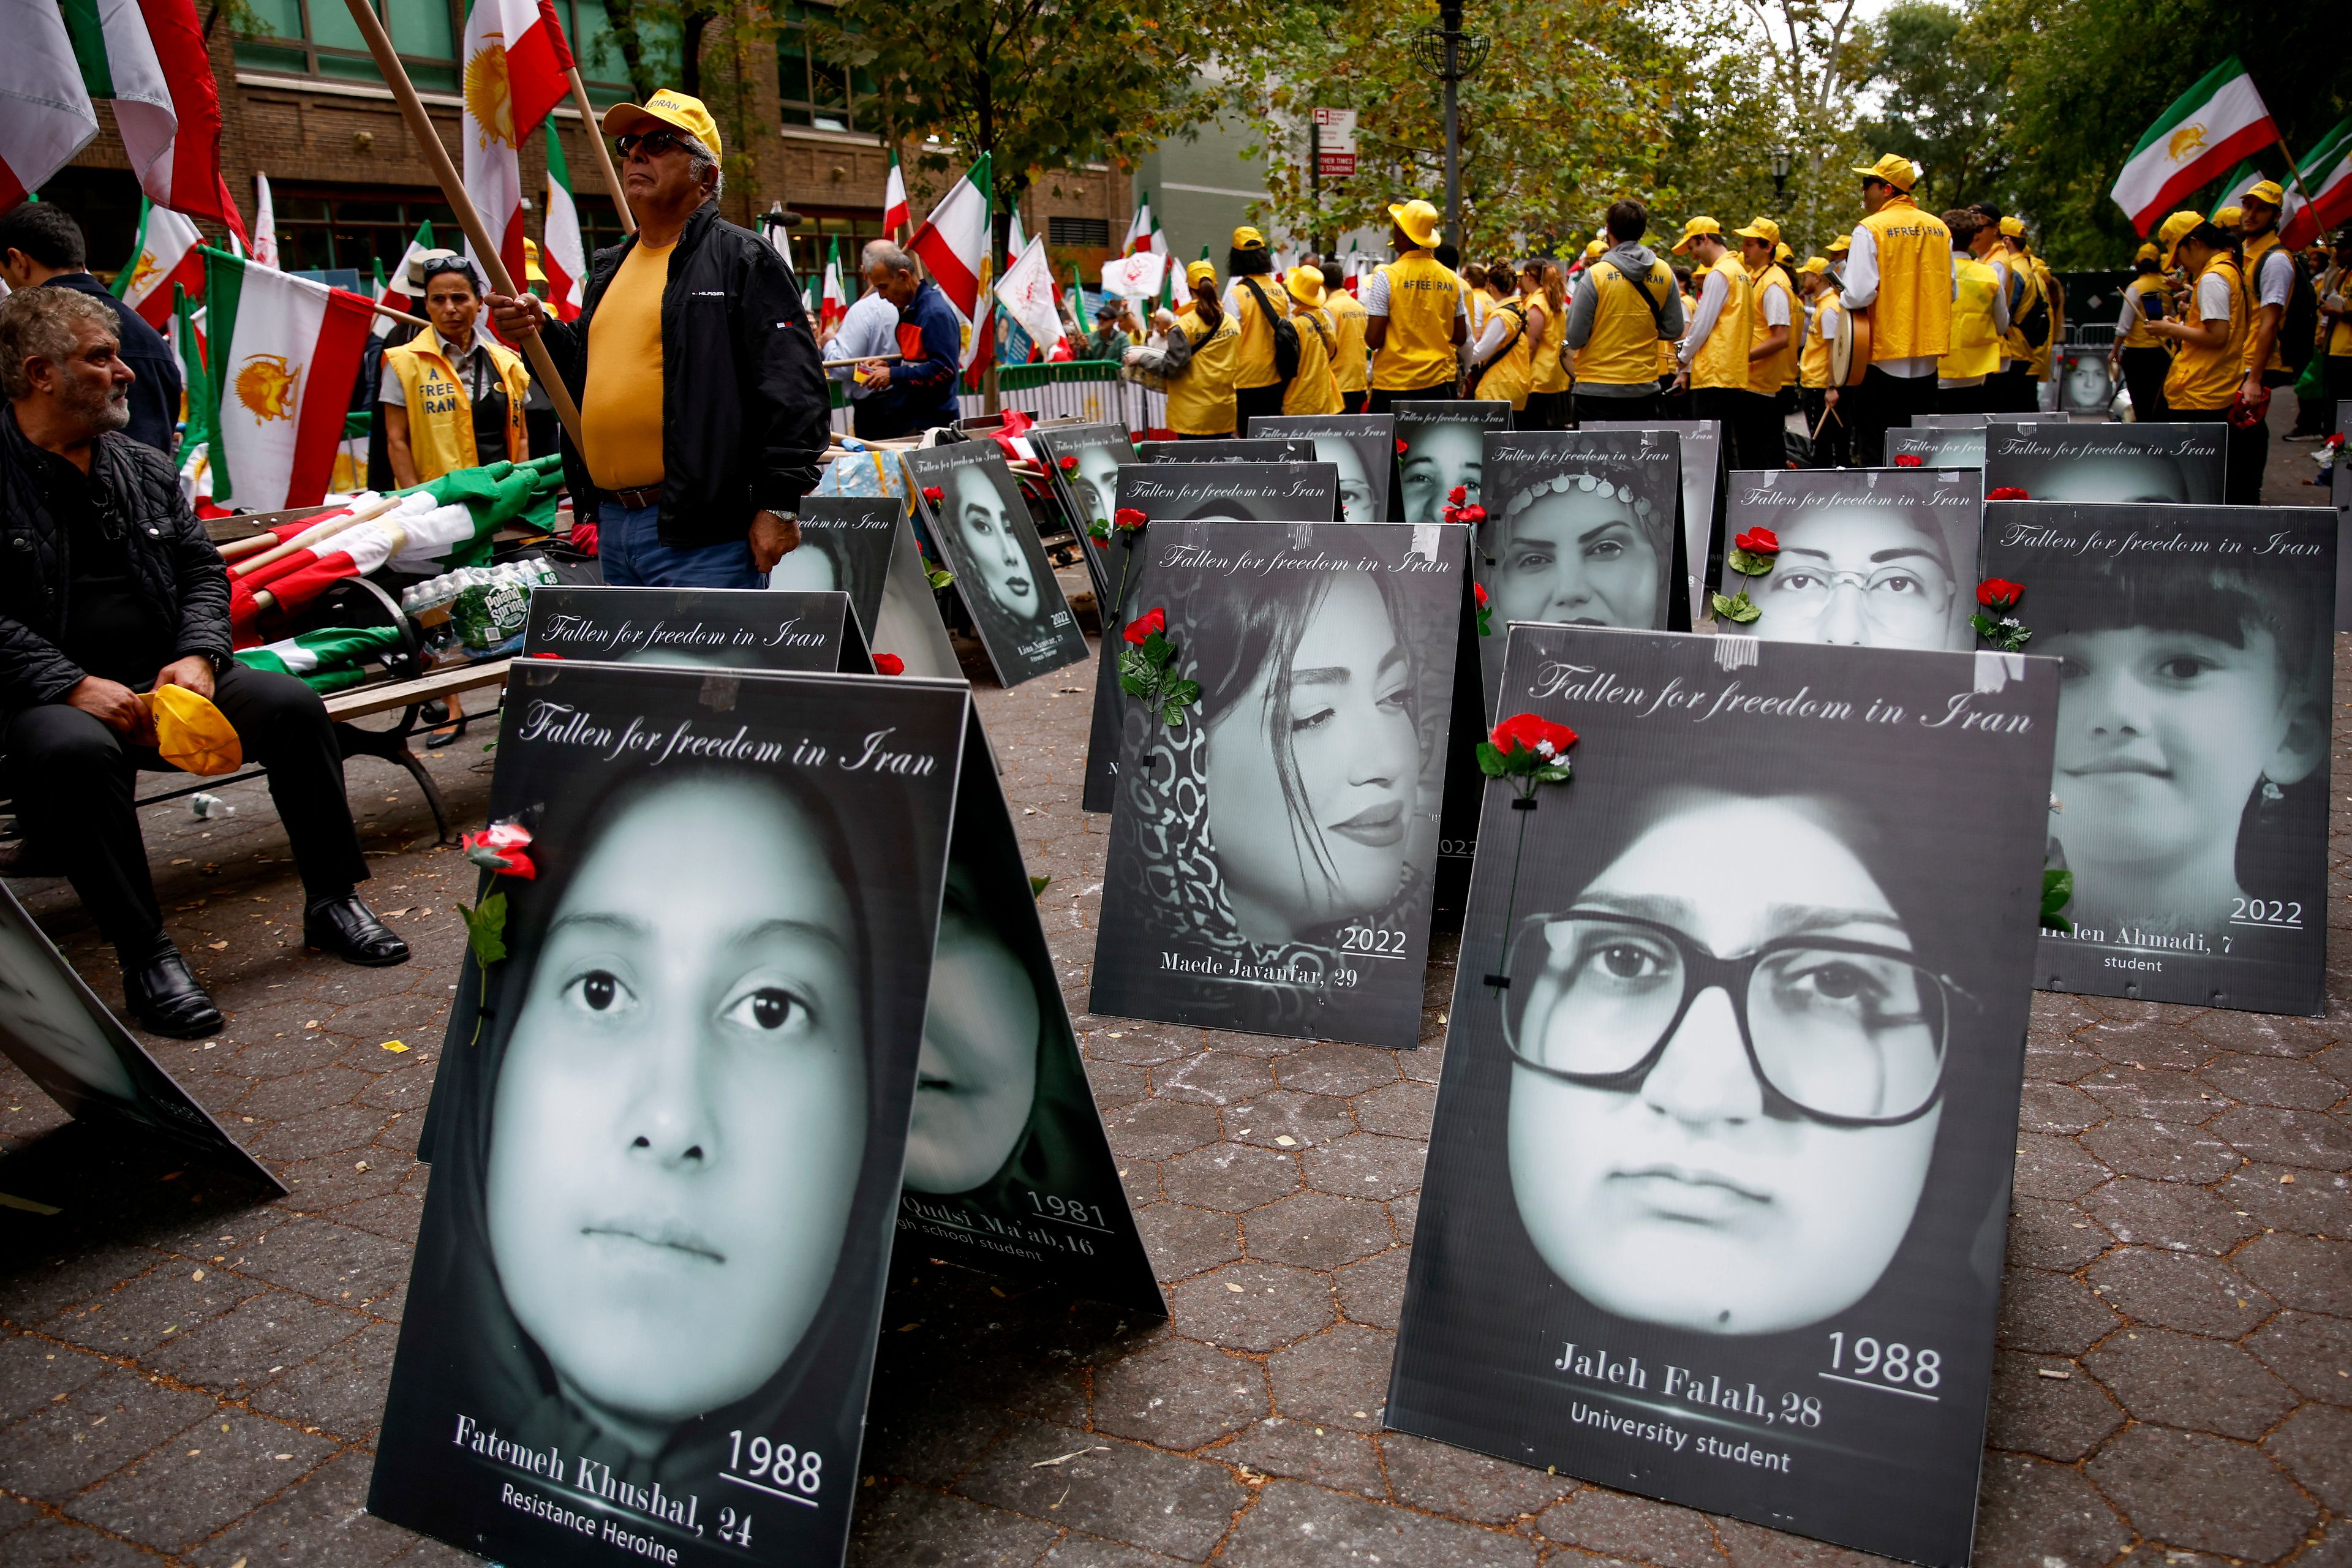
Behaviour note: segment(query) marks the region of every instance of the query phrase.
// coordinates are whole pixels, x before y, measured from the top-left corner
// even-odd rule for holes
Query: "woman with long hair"
[[[1518,270],[1507,261],[1499,261],[1487,268],[1488,290],[1496,301],[1482,332],[1473,341],[1467,394],[1471,399],[1510,402],[1516,418],[1526,407],[1530,384],[1531,351],[1528,301],[1517,293]]]
[[[1185,275],[1192,301],[1167,325],[1164,347],[1127,350],[1124,371],[1129,378],[1166,393],[1168,426],[1181,439],[1230,438],[1235,434],[1238,418],[1234,381],[1238,366],[1239,330],[1218,299],[1213,265],[1203,259],[1188,265]]]
[[[1563,353],[1568,312],[1565,279],[1558,262],[1551,258],[1531,258],[1520,267],[1521,295],[1527,300],[1527,336],[1530,344],[1530,386],[1517,428],[1523,430],[1563,430],[1568,427],[1570,405],[1569,381]]]

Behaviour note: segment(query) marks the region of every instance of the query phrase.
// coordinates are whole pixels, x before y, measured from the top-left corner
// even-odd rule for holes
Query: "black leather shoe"
[[[306,910],[304,925],[306,945],[313,950],[330,952],[351,964],[371,967],[391,966],[407,962],[411,951],[402,940],[382,924],[356,896],[347,896],[313,902]]]
[[[150,1033],[178,1038],[198,1038],[216,1033],[225,1026],[223,1016],[189,969],[180,952],[166,939],[152,956],[140,965],[123,964],[126,1007]]]

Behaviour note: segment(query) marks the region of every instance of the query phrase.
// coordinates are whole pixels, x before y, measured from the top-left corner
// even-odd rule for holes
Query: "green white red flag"
[[[257,215],[251,234],[249,250],[250,258],[262,266],[273,268],[279,267],[279,252],[274,225],[274,203],[270,185],[266,174],[256,172]]]
[[[550,110],[569,93],[568,74],[575,64],[550,0],[471,0],[467,9],[463,47],[461,142],[464,186],[497,244],[500,258],[519,289],[526,274],[519,142],[539,129]]]
[[[362,297],[206,247],[208,368],[215,408],[212,461],[215,500],[246,510],[265,511],[319,503],[327,491],[373,311]]]
[[[1122,243],[1121,256],[1131,256],[1141,250],[1150,249],[1155,226],[1149,192],[1140,193],[1138,204]]]
[[[2193,193],[2252,153],[2278,140],[2277,129],[2251,78],[2233,55],[2180,96],[2150,127],[2128,158],[2111,193],[2142,236],[2148,233]]]
[[[2323,135],[2299,165],[2299,180],[2286,191],[2287,207],[2282,211],[2281,239],[2288,248],[2298,250],[2315,241],[2326,229],[2352,219],[2352,118],[2348,118]]]
[[[142,197],[139,227],[131,261],[118,272],[112,286],[118,299],[160,332],[172,318],[174,284],[195,293],[204,284],[204,261],[199,250],[203,238],[195,224],[184,215]]]
[[[971,170],[935,206],[907,246],[924,263],[932,279],[960,321],[962,370],[970,370],[989,345],[990,249],[992,240],[991,157],[983,153]]]
[[[221,112],[206,46],[193,0],[58,0],[89,98],[110,100],[131,169],[146,197],[161,206],[220,221],[234,230],[243,227],[219,173]]]
[[[98,133],[98,121],[65,21],[56,5],[35,0],[20,0],[9,7],[10,46],[0,53],[0,212],[14,206],[46,182]]]
[[[894,149],[890,152],[885,195],[885,206],[882,220],[884,230],[895,237],[900,228],[910,221],[910,208],[898,152]]]
[[[821,326],[830,328],[844,317],[847,306],[838,241],[836,237],[830,243],[818,312]]]
[[[545,122],[548,175],[541,261],[547,279],[549,301],[559,321],[575,321],[583,310],[587,260],[567,165],[552,120]]]
[[[376,297],[376,303],[412,314],[418,313],[418,298],[408,292],[412,266],[418,263],[425,252],[436,247],[430,219],[424,220],[388,279],[384,280]],[[392,317],[375,315],[371,330],[373,335],[382,337],[387,334],[394,324]]]

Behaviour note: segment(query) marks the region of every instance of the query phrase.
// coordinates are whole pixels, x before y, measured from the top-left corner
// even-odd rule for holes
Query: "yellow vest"
[[[2159,274],[2145,274],[2137,277],[2126,286],[2128,293],[2139,299],[2140,310],[2131,330],[2123,338],[2120,346],[2124,348],[2148,348],[2163,346],[2164,342],[2148,330],[2147,297],[2153,295],[2160,298],[2168,292]]]
[[[2327,357],[2352,356],[2352,316],[2330,320],[2323,317],[2321,324],[2324,351]],[[2322,277],[2315,290],[2323,303],[2332,295],[2352,294],[2352,268],[2332,268]]]
[[[1450,381],[1459,365],[1452,326],[1461,301],[1461,288],[1454,271],[1437,262],[1428,250],[1414,249],[1376,269],[1388,281],[1389,310],[1385,341],[1373,356],[1372,387],[1391,391],[1427,388]]]
[[[2243,277],[2250,301],[2250,329],[2248,334],[2248,352],[2250,360],[2252,347],[2252,313],[2260,310],[2259,296],[2261,262],[2269,253],[2277,249],[2280,244],[2276,230],[2242,243]],[[2274,335],[2267,363],[2261,368],[2267,372],[2284,372],[2285,366],[2278,343],[2284,331],[2284,313],[2282,309],[2280,332]],[[2250,362],[2246,368],[2256,368]]]
[[[409,445],[420,483],[456,470],[505,458],[520,462],[529,456],[524,414],[530,381],[520,356],[479,331],[477,339],[486,349],[507,400],[505,453],[478,453],[468,388],[440,352],[436,334],[428,331],[385,352],[383,365],[397,381],[404,395]]]
[[[1516,298],[1496,305],[1495,312],[1502,318],[1507,344],[1481,374],[1475,374],[1474,395],[1480,400],[1507,400],[1515,411],[1523,411],[1530,387],[1531,346],[1526,331],[1525,305]]]
[[[2053,353],[2064,335],[2063,310],[2048,268],[2038,256],[2027,256],[2023,260],[2032,274],[2036,288],[2049,308],[2050,328],[2042,344],[2034,348],[2029,357],[2029,372],[2032,380],[2041,381],[2050,379]]]
[[[1714,270],[1726,279],[1727,293],[1721,310],[1705,343],[1695,353],[1691,369],[1692,388],[1744,390],[1748,387],[1748,355],[1753,342],[1753,309],[1750,281],[1738,257],[1727,253],[1714,264]]]
[[[1908,195],[1896,195],[1861,222],[1872,233],[1876,246],[1879,288],[1871,307],[1873,363],[1940,355],[1949,347],[1951,311],[1951,233],[1939,218],[1921,211]]]
[[[2230,287],[2233,306],[2229,334],[2221,348],[2210,349],[2181,342],[2165,383],[2166,402],[2171,408],[2208,411],[2231,405],[2243,380],[2251,310],[2242,275],[2225,256],[2215,256],[2192,284],[2186,310],[2192,325],[2202,321],[2196,301],[2197,286],[2207,273],[2221,275]]]
[[[1320,309],[1291,317],[1301,345],[1297,374],[1286,388],[1281,412],[1286,416],[1321,416],[1339,413],[1343,405],[1329,358],[1336,345],[1330,318]]]
[[[1950,348],[1938,361],[1938,376],[1954,381],[1967,381],[1994,374],[2000,367],[2000,339],[1994,309],[2000,288],[1999,276],[1990,265],[1966,255],[1957,255],[1954,263],[1958,297],[1952,308]]]
[[[1561,353],[1565,334],[1567,306],[1565,300],[1556,305],[1548,298],[1540,296],[1542,307],[1542,331],[1531,344],[1530,391],[1538,395],[1565,392],[1570,384]]]
[[[1260,311],[1242,277],[1234,277],[1227,292],[1228,316],[1236,323],[1239,335],[1234,381],[1234,387],[1246,389],[1273,385],[1279,380],[1276,368],[1272,326],[1267,317]],[[1256,286],[1277,316],[1287,310],[1290,297],[1278,277],[1269,274],[1250,276],[1246,281]]]
[[[1167,384],[1167,416],[1170,428],[1183,436],[1230,436],[1234,432],[1237,417],[1234,379],[1240,333],[1230,313],[1222,318],[1213,333],[1196,312],[1178,318],[1174,330],[1181,331],[1195,345],[1186,371]]]
[[[1835,289],[1828,289],[1816,297],[1816,318],[1806,333],[1801,355],[1801,384],[1807,389],[1826,390],[1830,385],[1830,340],[1822,335],[1822,325],[1843,310],[1842,299]]]
[[[1369,316],[1352,294],[1343,289],[1326,292],[1326,309],[1333,322],[1335,344],[1333,369],[1338,386],[1342,394],[1362,393],[1368,389],[1369,367],[1365,327]]]
[[[1647,276],[1638,283],[1622,273],[1613,261],[1597,260],[1588,271],[1595,291],[1591,330],[1585,345],[1575,353],[1577,381],[1603,384],[1644,384],[1675,373],[1672,348],[1662,341],[1655,314],[1638,294],[1643,289],[1662,307],[1675,286],[1673,273],[1663,261],[1654,261]]]
[[[1662,336],[1657,345],[1661,380],[1669,382],[1678,374],[1677,344]],[[1693,295],[1688,293],[1679,293],[1685,325],[1695,320],[1696,302]]]
[[[2000,340],[2000,357],[2003,370],[2020,361],[2032,361],[2032,353],[2021,324],[2034,304],[2043,299],[2038,277],[2031,265],[2004,240],[1996,245],[1987,262],[1999,262],[2021,286],[2011,300],[2011,326]]]
[[[1796,340],[1803,326],[1803,313],[1785,271],[1776,263],[1769,264],[1752,283],[1751,292],[1753,321],[1751,345],[1764,338],[1770,329],[1764,316],[1769,294],[1777,289],[1786,298],[1790,318],[1790,338],[1783,350],[1761,361],[1751,361],[1748,366],[1748,391],[1773,396],[1793,378],[1799,346]]]

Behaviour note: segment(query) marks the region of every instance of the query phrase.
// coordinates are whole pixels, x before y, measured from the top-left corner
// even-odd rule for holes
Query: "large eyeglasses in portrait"
[[[1760,614],[1744,625],[1718,619],[1718,631],[1774,640],[1875,647],[1964,650],[1975,645],[1968,617],[1976,608],[1979,476],[1972,470],[1904,469],[1736,475],[1727,518],[1727,538],[1761,526],[1776,532],[1780,549],[1768,574],[1751,577],[1725,565],[1720,591],[1727,595],[1745,591]]]

